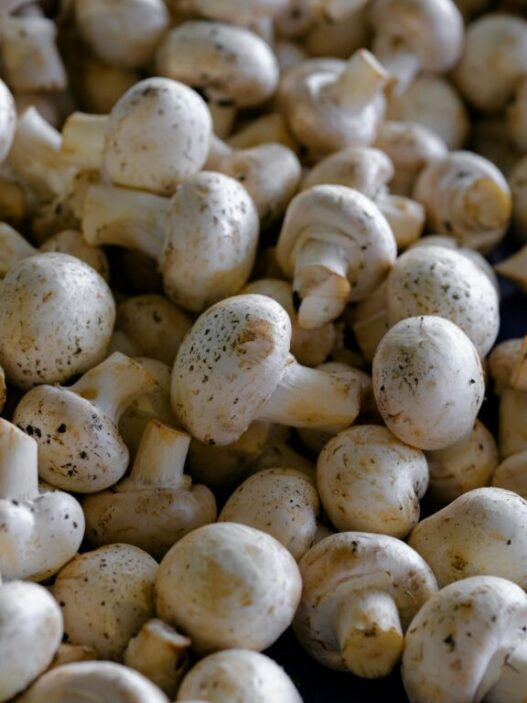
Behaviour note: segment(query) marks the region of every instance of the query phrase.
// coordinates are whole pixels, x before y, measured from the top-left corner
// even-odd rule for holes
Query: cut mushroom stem
[[[27,501],[39,495],[38,485],[37,452],[38,446],[34,440],[15,426],[1,419],[0,444],[0,498],[14,501]]]
[[[146,427],[136,457],[130,476],[130,480],[137,484],[145,486],[168,487],[189,487],[191,483],[190,477],[184,475],[184,467],[191,440],[190,435],[171,428],[156,420],[152,420]]]
[[[361,49],[353,55],[341,75],[333,82],[328,83],[325,91],[329,97],[334,99],[336,103],[347,109],[358,111],[365,109],[373,99],[385,86],[389,78],[389,74],[371,53]]]
[[[67,162],[75,165],[84,170],[99,170],[102,162],[108,117],[104,115],[95,115],[78,112],[74,112],[67,120],[63,128],[62,155]]]

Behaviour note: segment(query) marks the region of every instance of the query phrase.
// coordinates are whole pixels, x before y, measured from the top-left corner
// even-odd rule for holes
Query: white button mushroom
[[[173,546],[161,562],[155,584],[157,615],[186,633],[192,640],[193,649],[200,654],[236,647],[261,650],[271,645],[292,622],[301,595],[302,583],[296,562],[286,548],[271,536],[248,526],[231,523],[217,523],[194,530]]]
[[[358,415],[362,385],[354,372],[327,373],[299,365],[289,352],[292,327],[287,312],[271,298],[259,295],[240,295],[222,301],[209,309],[199,317],[181,345],[173,368],[171,396],[173,409],[183,426],[197,439],[210,444],[226,445],[237,440],[253,421],[257,419],[289,426],[310,427],[336,432],[350,425]]]
[[[403,320],[390,329],[380,342],[373,363],[373,385],[375,397],[379,410],[389,429],[401,440],[420,449],[440,449],[453,444],[471,431],[483,400],[485,387],[482,366],[477,350],[462,330],[448,320],[433,316],[422,316]]]
[[[17,119],[14,100],[9,90],[4,82],[0,80],[0,163],[3,162],[9,151],[14,137]]]
[[[346,532],[325,538],[305,554],[299,564],[303,580],[303,595],[294,623],[295,632],[300,642],[310,655],[329,668],[351,672],[364,678],[376,678],[388,675],[396,665],[403,651],[403,632],[425,601],[436,592],[437,586],[431,570],[419,555],[404,543],[392,537],[358,532]]]
[[[154,616],[154,581],[159,564],[149,555],[135,546],[123,544],[113,544],[77,556],[60,571],[51,590],[62,610],[66,641],[73,644],[83,644],[93,647],[101,658],[120,660],[130,639],[148,619]]]
[[[75,492],[88,493],[100,491],[116,483],[123,475],[127,468],[129,453],[118,432],[117,425],[120,416],[132,401],[156,387],[156,380],[140,364],[119,353],[115,353],[99,365],[93,368],[70,387],[37,386],[24,396],[15,410],[13,420],[22,429],[36,440],[39,446],[39,475],[54,486]]]

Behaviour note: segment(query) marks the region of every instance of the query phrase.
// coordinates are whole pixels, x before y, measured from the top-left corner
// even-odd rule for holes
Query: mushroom
[[[391,269],[396,257],[396,242],[386,219],[371,200],[353,189],[335,185],[319,185],[300,193],[289,205],[277,245],[277,259],[284,272],[293,279],[293,288],[298,300],[298,324],[305,329],[318,328],[339,317],[348,302],[357,302],[372,293]]]
[[[159,617],[186,633],[191,638],[193,650],[202,655],[218,650],[239,647],[257,651],[267,648],[280,636],[291,623],[300,599],[302,583],[296,562],[286,548],[271,536],[249,526],[224,522],[204,526],[188,534],[173,546],[161,562],[155,583],[156,611]]]
[[[366,361],[372,363],[379,343],[389,329],[386,292],[387,286],[385,279],[372,293],[357,304],[353,312],[353,317],[351,325],[353,334],[361,353]]]
[[[504,341],[495,346],[488,358],[488,371],[494,383],[494,392],[500,396],[504,389],[510,386],[511,377],[520,356],[521,350],[524,342],[523,338],[515,338]]]
[[[484,397],[485,388],[483,370],[478,352],[466,334],[449,320],[434,316],[420,316],[406,319],[398,323],[388,331],[379,344],[373,362],[372,376],[374,393],[378,408],[387,426],[398,438],[414,447],[428,450],[441,449],[453,444],[471,431]]]
[[[88,113],[105,114],[109,113],[124,93],[142,79],[138,70],[124,68],[106,63],[89,54],[84,54],[77,57],[79,64],[76,75],[76,89],[78,93],[82,109]]]
[[[302,699],[292,681],[283,669],[272,659],[260,653],[241,649],[231,649],[209,655],[196,664],[185,677],[178,692],[177,701],[184,701],[188,703],[199,703],[198,699],[214,703],[230,703],[234,700],[244,703],[302,703]]]
[[[149,64],[162,37],[170,25],[170,18],[167,6],[162,0],[128,0],[124,3],[119,0],[92,0],[87,3],[82,0],[76,0],[74,4],[76,24],[81,37],[96,56],[111,65],[127,68],[145,67]]]
[[[13,420],[22,429],[36,440],[39,447],[39,475],[55,487],[81,493],[91,493],[103,490],[116,483],[126,471],[129,456],[128,451],[118,432],[117,423],[125,408],[136,398],[156,388],[156,380],[141,365],[121,353],[114,353],[103,362],[86,373],[75,383],[67,388],[44,385],[34,388],[25,395],[15,409]]]
[[[192,486],[192,479],[184,473],[184,465],[190,442],[190,436],[152,419],[146,427],[130,474],[110,490],[88,496],[82,501],[86,522],[86,535],[89,542],[95,546],[123,542],[136,545],[159,560],[184,535],[202,525],[215,521],[217,513],[215,499],[210,490],[202,485]]]
[[[62,155],[67,162],[86,170],[101,170],[105,178],[117,185],[145,190],[164,195],[172,195],[178,184],[196,173],[202,168],[207,158],[211,133],[211,119],[206,105],[197,93],[181,83],[164,78],[154,77],[136,83],[119,99],[108,116],[92,115],[76,112],[68,118],[63,129]]]
[[[299,147],[292,137],[288,129],[284,118],[282,114],[277,112],[273,112],[258,117],[250,122],[228,137],[227,144],[234,149],[241,150],[247,149],[264,144],[273,143],[281,144],[291,149],[294,153],[298,153]]]
[[[287,548],[296,560],[300,559],[313,543],[317,527],[317,518],[319,510],[319,502],[317,492],[314,486],[305,475],[293,469],[283,468],[271,468],[259,472],[248,478],[232,493],[223,508],[218,518],[219,522],[232,522],[251,526],[274,537]]]
[[[474,575],[489,575],[500,576],[525,587],[527,583],[526,557],[527,553],[523,536],[527,527],[527,502],[515,493],[499,488],[483,487],[464,493],[440,511],[421,521],[411,533],[408,542],[427,562],[434,572],[440,586]]]
[[[335,527],[340,531],[361,531],[386,534],[403,539],[418,523],[420,511],[419,500],[425,494],[428,484],[428,468],[424,453],[401,442],[385,427],[370,425],[360,425],[339,433],[327,443],[318,457],[317,466],[317,487],[324,510]]]
[[[525,633],[527,629],[527,597],[519,587],[504,579],[491,576],[475,576],[449,585],[428,600],[413,620],[406,634],[402,672],[405,689],[412,703],[467,703],[484,700],[490,703],[521,703],[526,694],[525,675]]]
[[[504,489],[514,492],[522,497],[527,500],[527,450],[509,456],[505,459],[497,466],[492,478],[491,486]]]
[[[307,33],[302,39],[302,44],[307,50],[308,55],[314,57],[325,57],[329,56],[343,59],[347,59],[356,51],[370,44],[370,29],[367,6],[368,0],[351,1],[345,11],[343,6],[342,18],[336,21],[326,13],[317,17],[315,22],[309,27]]]
[[[158,566],[155,560],[143,550],[129,544],[113,544],[77,556],[59,572],[51,591],[61,608],[64,621],[65,640],[69,643],[87,645],[93,647],[101,659],[121,660],[129,640],[149,618],[154,617],[154,582]]]
[[[466,437],[446,448],[426,453],[430,475],[429,489],[427,496],[443,506],[450,503],[463,494],[474,489],[488,486],[498,464],[498,449],[492,433],[477,419],[472,430]]]
[[[348,671],[365,678],[377,678],[389,674],[395,667],[403,651],[403,634],[413,617],[437,589],[435,579],[429,567],[418,554],[404,543],[392,537],[358,532],[346,532],[327,537],[310,549],[299,563],[303,581],[303,594],[294,622],[295,634],[306,651],[324,666],[341,671]]]
[[[102,186],[91,186],[86,199],[82,226],[85,239],[91,244],[114,244],[138,249],[158,261],[162,273],[165,292],[172,301],[186,310],[198,313],[219,300],[236,293],[246,284],[254,263],[259,233],[259,221],[255,205],[243,186],[235,180],[222,174],[203,171],[187,179],[179,188],[171,200],[145,193]]]
[[[487,274],[460,252],[440,246],[415,247],[398,258],[387,279],[386,299],[390,327],[404,319],[421,315],[435,315],[446,318],[457,325],[471,340],[483,359],[490,350],[498,335],[500,322],[498,293]]]
[[[14,138],[17,118],[14,100],[8,88],[4,82],[0,79],[0,163],[4,161],[11,147],[12,142]]]
[[[180,422],[196,439],[209,444],[226,445],[237,440],[255,419],[286,425],[338,431],[351,424],[359,412],[361,383],[353,372],[327,373],[299,365],[289,351],[291,335],[291,324],[287,312],[270,297],[258,295],[240,295],[221,301],[200,316],[180,346],[173,369],[171,395],[173,409]]]
[[[168,699],[160,689],[138,672],[115,663],[104,661],[72,663],[58,667],[46,673],[19,699],[18,703],[69,703],[74,700],[91,700],[103,703],[168,703]]]
[[[512,455],[527,451],[527,392],[508,387],[501,392],[499,410],[499,445],[501,458],[505,459]]]
[[[50,594],[41,585],[19,581],[13,581],[0,586],[0,702],[7,702],[33,682],[50,664],[61,641],[63,630],[60,609]]]
[[[525,291],[527,291],[527,245],[525,245],[512,255],[496,264],[494,268],[499,275],[511,281]]]
[[[98,659],[98,656],[95,650],[91,647],[80,645],[60,644],[54,657],[53,660],[47,670],[48,671],[54,668],[68,664],[87,661],[94,661]]]
[[[10,269],[0,285],[2,300],[0,311],[0,324],[2,331],[0,342],[0,362],[11,382],[22,388],[28,388],[37,383],[60,383],[92,367],[104,358],[115,320],[115,306],[111,292],[104,280],[92,267],[69,255],[58,253],[42,253],[21,261]],[[88,306],[83,303],[87,300],[91,301]]]
[[[511,193],[506,180],[498,169],[489,160],[467,151],[450,152],[450,154],[429,164],[421,173],[414,187],[413,197],[425,206],[429,226],[434,231],[454,236],[463,245],[486,253],[501,241],[509,225],[512,207]]]
[[[286,10],[289,4],[289,0],[247,0],[241,5],[231,0],[177,0],[177,11],[221,22],[226,22],[231,24],[250,25],[255,19],[266,18],[272,18]]]
[[[511,189],[513,201],[513,223],[515,230],[521,241],[527,242],[527,156],[518,161],[512,170],[509,176],[509,185]]]
[[[527,152],[527,75],[520,79],[516,89],[513,103],[507,107],[507,123],[509,131],[515,146],[523,153]]]
[[[527,336],[525,336],[522,341],[519,353],[516,358],[516,362],[512,371],[510,379],[510,386],[514,389],[521,391],[527,391]]]

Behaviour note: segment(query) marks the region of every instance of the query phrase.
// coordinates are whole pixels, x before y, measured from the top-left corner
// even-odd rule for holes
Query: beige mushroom
[[[227,142],[230,147],[238,150],[242,150],[269,143],[276,143],[284,145],[296,153],[299,151],[299,146],[294,140],[288,129],[284,118],[282,114],[277,112],[273,112],[257,117],[228,137]]]
[[[135,84],[141,80],[141,76],[138,70],[124,68],[106,63],[87,53],[83,53],[78,59],[80,60],[78,72],[75,78],[77,88],[79,95],[81,109],[86,112],[104,115],[110,112],[121,97]]]
[[[272,18],[286,10],[289,4],[289,0],[247,0],[242,4],[228,0],[177,0],[177,10],[180,12],[202,17],[221,22],[244,25],[250,25],[256,18]]]
[[[329,56],[347,60],[356,51],[370,44],[370,26],[368,18],[367,0],[344,0],[347,4],[346,12],[342,7],[342,18],[336,21],[326,13],[320,13],[308,29],[307,33],[302,38],[302,45],[306,47],[308,55],[314,57],[325,57]],[[340,0],[329,0],[335,2]]]
[[[9,151],[15,134],[17,116],[16,113],[14,99],[5,83],[0,80],[0,163],[3,162]]]
[[[494,392],[499,396],[504,389],[510,386],[511,376],[520,356],[523,343],[523,338],[513,338],[500,343],[493,349],[488,359],[488,371],[494,383]]]
[[[512,255],[495,265],[496,272],[501,276],[511,281],[521,288],[522,290],[527,291],[527,245],[525,245]]]
[[[499,429],[498,427],[500,456],[504,459],[527,450],[527,392],[514,389],[506,386],[501,393],[499,408]]]
[[[83,645],[78,645],[64,644],[65,643],[59,645],[55,655],[50,665],[46,671],[68,664],[87,661],[94,661],[98,659],[97,652],[91,647]]]
[[[498,465],[493,475],[491,484],[493,487],[505,489],[516,493],[527,500],[527,450],[510,456]]]
[[[527,152],[527,76],[524,76],[519,82],[516,88],[513,103],[507,107],[507,125],[514,144],[523,153]]]
[[[509,176],[509,185],[511,189],[513,201],[513,222],[516,233],[522,241],[527,242],[527,156],[518,161],[512,170]]]

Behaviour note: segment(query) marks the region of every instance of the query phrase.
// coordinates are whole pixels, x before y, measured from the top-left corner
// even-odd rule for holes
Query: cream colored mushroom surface
[[[50,577],[75,555],[82,541],[84,533],[84,516],[80,505],[74,497],[61,491],[38,491],[37,442],[6,420],[0,418],[0,526],[0,572],[5,579],[23,579],[41,581]]]
[[[520,355],[524,338],[513,338],[500,343],[494,347],[488,358],[488,372],[494,383],[494,390],[497,395],[501,394],[505,388],[510,387],[512,374]]]
[[[269,535],[246,525],[224,522],[205,526],[191,532],[173,546],[161,562],[155,583],[156,611],[160,618],[184,632],[191,638],[193,649],[201,655],[218,650],[239,647],[258,651],[267,648],[280,636],[291,623],[300,599],[302,582],[295,560],[282,544]]]
[[[247,0],[241,5],[231,0],[175,0],[178,11],[201,16],[218,21],[222,21],[237,24],[248,24],[256,18],[271,18],[287,10],[290,0]]]
[[[509,490],[515,492],[523,498],[527,500],[527,450],[519,453],[511,455],[500,463],[497,467],[492,477],[492,486]]]
[[[298,298],[298,323],[307,329],[317,328],[339,317],[348,302],[356,302],[370,295],[390,271],[396,257],[396,243],[388,222],[374,203],[356,190],[336,185],[319,185],[304,191],[294,198],[288,207],[277,245],[277,259],[285,274],[293,280],[293,288]]]
[[[463,494],[440,511],[421,521],[411,534],[408,542],[431,566],[440,586],[474,575],[492,575],[506,578],[523,587],[527,584],[527,550],[524,545],[523,536],[527,527],[527,502],[515,493],[504,489],[483,487]]]
[[[5,83],[0,80],[0,163],[3,162],[9,151],[15,132],[17,116],[13,97]]]
[[[411,317],[398,323],[388,331],[379,344],[373,362],[373,389],[378,408],[389,429],[400,439],[410,445],[426,450],[441,449],[453,444],[471,431],[484,398],[485,386],[482,366],[477,350],[465,333],[449,320],[434,316]]]
[[[46,673],[19,699],[19,703],[71,703],[83,700],[101,703],[169,703],[169,700],[161,690],[138,672],[118,664],[106,661],[84,662],[64,665]]]
[[[527,597],[519,587],[507,580],[491,576],[477,576],[459,581],[444,588],[427,601],[411,623],[406,635],[402,670],[403,682],[411,703],[471,703],[484,700],[488,703],[521,703],[525,698],[525,633],[527,629]]]
[[[501,392],[499,406],[498,439],[500,454],[502,460],[527,450],[527,422],[525,421],[527,410],[527,392],[519,390],[515,388],[507,387]]]
[[[0,586],[0,699],[2,703],[9,701],[35,680],[49,666],[62,639],[63,629],[60,609],[50,594],[40,585],[19,581],[12,581]]]
[[[178,184],[199,171],[206,161],[211,135],[211,118],[206,105],[198,94],[181,83],[164,78],[152,77],[136,83],[120,98],[108,116],[92,115],[75,112],[68,119],[63,129],[62,155],[65,160],[83,169],[100,170],[113,184],[169,195],[175,191]]]
[[[371,425],[361,425],[341,432],[329,441],[320,454],[317,463],[317,486],[323,507],[332,523],[340,531],[361,531],[386,534],[403,539],[418,523],[420,511],[419,500],[425,494],[428,483],[428,468],[424,453],[401,442],[387,428]]]
[[[513,200],[513,223],[516,231],[520,239],[525,242],[527,241],[527,155],[516,163],[509,176],[509,184],[511,189]]]
[[[205,485],[192,485],[192,478],[183,473],[186,456],[190,442],[190,436],[152,419],[146,427],[130,474],[121,482],[109,490],[86,497],[82,503],[86,519],[88,541],[95,546],[124,542],[141,548],[156,558],[160,558],[184,535],[196,528],[215,521],[217,513],[214,495]]]
[[[396,666],[403,650],[403,634],[413,617],[423,605],[437,590],[435,579],[430,569],[420,556],[403,542],[392,537],[358,532],[344,532],[323,539],[306,553],[299,564],[303,581],[303,596],[294,621],[295,632],[301,644],[310,655],[327,667],[341,671],[349,671],[364,678],[377,678],[389,674]]]
[[[527,76],[524,76],[519,82],[516,89],[513,103],[507,108],[507,124],[513,141],[516,147],[523,153],[527,152]]]
[[[101,659],[121,660],[129,640],[140,628],[145,621],[154,616],[154,582],[158,566],[157,562],[143,550],[129,544],[113,544],[77,556],[60,571],[51,590],[62,610],[66,641],[73,644],[81,644],[93,647]]]
[[[100,491],[116,483],[127,469],[129,453],[118,431],[117,424],[126,407],[138,397],[156,388],[156,380],[141,365],[121,353],[114,353],[103,362],[86,373],[73,385],[66,387],[42,385],[34,388],[24,396],[16,408],[13,419],[17,425],[36,440],[39,447],[39,475],[53,486],[74,492],[89,493]]]
[[[291,426],[318,428],[336,432],[351,424],[359,413],[361,383],[354,372],[327,373],[299,365],[289,351],[291,335],[291,324],[287,312],[270,297],[258,295],[238,295],[218,303],[200,316],[180,346],[172,372],[171,400],[176,417],[194,437],[208,444],[226,445],[235,442],[255,419]]]
[[[184,679],[178,692],[177,700],[189,703],[197,703],[201,701],[209,703],[272,703],[302,703],[302,699],[295,686],[284,670],[270,658],[260,653],[241,649],[230,649],[207,656],[195,665]]]

